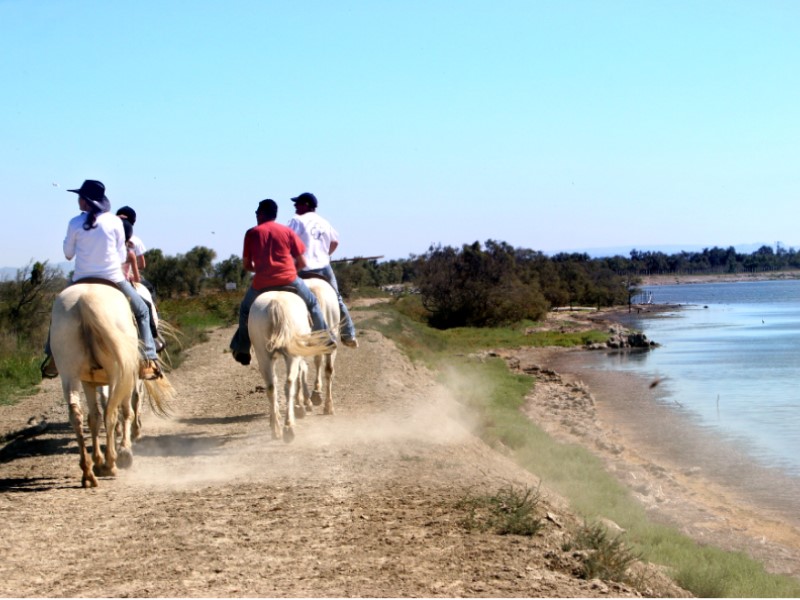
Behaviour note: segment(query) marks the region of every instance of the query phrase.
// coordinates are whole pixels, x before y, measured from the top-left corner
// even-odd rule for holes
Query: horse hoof
[[[304,407],[296,404],[295,409],[295,417],[300,419],[305,418],[306,414],[306,411]]]
[[[133,463],[133,456],[132,452],[128,449],[119,449],[117,459],[117,464],[120,468],[127,469],[131,467]]]
[[[322,404],[323,400],[321,394],[318,392],[313,392],[311,396],[311,401],[314,406],[319,406]]]
[[[82,488],[98,487],[98,482],[95,476],[93,474],[90,476],[84,476],[82,479]]]
[[[116,476],[117,472],[116,467],[110,468],[105,465],[94,465],[93,469],[94,475],[101,477],[112,477]]]
[[[290,443],[294,440],[295,436],[293,429],[288,427],[284,429],[283,436],[283,441],[286,443]]]

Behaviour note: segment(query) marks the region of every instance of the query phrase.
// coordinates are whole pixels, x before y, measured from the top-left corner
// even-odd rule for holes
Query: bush
[[[470,497],[464,499],[458,503],[457,508],[467,509],[468,513],[462,523],[468,530],[492,531],[500,535],[512,535],[533,536],[540,530],[542,525],[541,518],[536,514],[541,498],[539,491],[528,488],[519,490],[510,485],[493,495]]]

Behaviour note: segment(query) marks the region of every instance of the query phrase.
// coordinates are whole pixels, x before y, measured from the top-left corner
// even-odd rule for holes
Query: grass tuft
[[[537,514],[541,498],[538,489],[526,488],[520,490],[512,486],[498,490],[494,495],[474,496],[467,497],[458,503],[457,507],[468,512],[462,523],[469,531],[491,531],[500,535],[534,536],[542,527],[542,520]]]
[[[599,523],[584,523],[575,536],[574,543],[577,548],[586,551],[586,556],[582,563],[582,570],[581,577],[585,579],[600,579],[628,583],[632,582],[628,569],[635,563],[641,559],[640,555],[632,551],[622,540],[623,534],[612,537],[604,526]]]

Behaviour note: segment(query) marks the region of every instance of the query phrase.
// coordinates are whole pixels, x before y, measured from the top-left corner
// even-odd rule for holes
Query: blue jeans
[[[129,281],[115,282],[115,284],[128,299],[137,324],[139,339],[143,342],[145,359],[156,359],[157,355],[154,341],[150,326],[150,312],[147,304],[135,289]],[[48,332],[48,337],[45,346],[45,352],[48,356],[52,354],[50,347],[50,335]]]
[[[133,313],[135,317],[139,334],[139,338],[143,343],[145,357],[149,359],[156,359],[157,355],[154,341],[150,325],[150,311],[147,304],[135,289],[131,283],[126,281],[116,283],[117,287],[126,295],[130,302]]]
[[[251,342],[248,329],[248,320],[252,305],[261,292],[250,286],[247,291],[240,305],[239,312],[239,326],[230,343],[230,349],[235,353],[250,354]],[[315,295],[298,276],[290,285],[296,288],[298,294],[308,308],[312,322],[312,330],[317,331],[328,329],[323,314]]]
[[[356,334],[353,322],[348,310],[344,303],[338,288],[338,284],[332,266],[328,265],[318,269],[304,269],[302,273],[312,273],[322,276],[333,288],[336,292],[340,311],[341,321],[340,327],[343,339],[355,339]]]

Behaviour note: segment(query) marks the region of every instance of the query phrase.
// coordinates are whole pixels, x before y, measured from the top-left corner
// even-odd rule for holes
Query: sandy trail
[[[134,467],[88,491],[81,489],[77,454],[58,380],[44,382],[42,392],[10,407],[0,407],[0,436],[46,420],[48,424],[39,434],[10,440],[0,450],[0,595],[18,597],[123,596],[150,597],[366,597],[590,597],[639,595],[630,587],[576,578],[578,559],[563,549],[571,528],[581,522],[556,495],[545,490],[543,531],[531,538],[467,530],[459,502],[470,495],[491,494],[506,486],[536,487],[540,481],[476,439],[470,432],[470,415],[426,369],[412,364],[376,331],[363,331],[359,350],[340,349],[334,386],[336,415],[326,417],[317,412],[298,422],[294,443],[271,440],[263,382],[255,366],[241,367],[225,352],[232,330],[219,328],[206,343],[191,349],[185,363],[170,376],[178,394],[171,419],[146,414],[144,437],[134,448]],[[605,381],[591,377],[569,353],[552,350],[503,351],[511,366],[536,375],[538,382],[527,401],[526,414],[557,439],[581,444],[598,454],[656,517],[668,521],[699,540],[750,553],[776,572],[798,574],[800,538],[796,527],[776,513],[667,455],[625,411],[612,411],[611,397],[646,402],[647,384],[618,373]],[[652,574],[650,593],[661,597],[684,593]],[[540,369],[549,365],[563,372],[549,375]],[[357,323],[370,314],[356,310]]]
[[[134,448],[134,466],[114,479],[102,478],[97,489],[81,490],[76,448],[57,380],[44,382],[42,392],[1,412],[4,434],[46,417],[49,425],[40,435],[19,438],[0,449],[0,595],[19,597],[109,596],[166,597],[382,596],[561,597],[636,596],[629,587],[576,578],[577,560],[562,549],[568,526],[577,522],[557,497],[548,495],[541,512],[551,514],[541,533],[531,538],[467,530],[459,502],[470,495],[496,493],[502,486],[537,486],[538,480],[472,437],[461,406],[422,368],[411,365],[380,333],[363,331],[359,350],[340,350],[335,383],[336,416],[311,415],[299,421],[292,445],[270,439],[263,383],[255,366],[241,367],[225,352],[231,329],[213,331],[209,342],[191,349],[185,363],[170,376],[179,395],[169,420],[146,414],[144,437]]]

